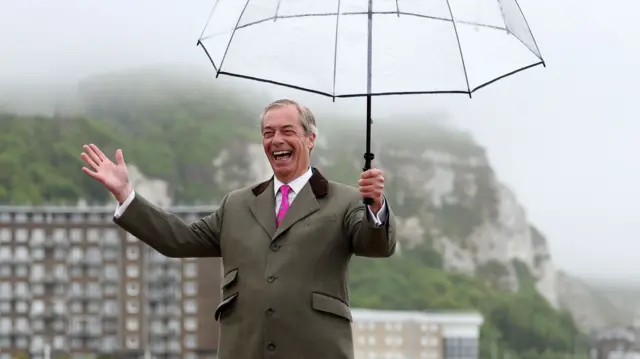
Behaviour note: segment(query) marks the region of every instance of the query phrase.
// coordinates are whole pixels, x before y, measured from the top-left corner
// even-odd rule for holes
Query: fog
[[[439,95],[375,98],[374,113],[381,117],[396,117],[417,113],[446,113],[453,124],[471,131],[479,142],[487,147],[490,159],[499,177],[511,187],[528,210],[531,219],[548,237],[553,255],[560,268],[579,275],[604,279],[626,279],[640,273],[640,262],[635,255],[640,252],[639,234],[640,165],[635,155],[640,152],[640,126],[634,104],[640,72],[636,65],[640,60],[640,30],[633,21],[640,5],[632,0],[591,1],[524,0],[520,3],[549,67],[529,70],[480,90],[474,97]],[[92,74],[153,65],[180,65],[214,74],[212,66],[197,44],[214,1],[196,0],[181,2],[174,0],[102,1],[66,0],[3,0],[0,6],[0,89],[46,83],[52,91],[68,91],[80,79]],[[292,97],[324,112],[347,113],[364,116],[364,100],[339,100],[333,103],[331,99],[269,85],[258,85],[242,79],[220,78],[214,80],[223,83],[239,82],[275,97]]]

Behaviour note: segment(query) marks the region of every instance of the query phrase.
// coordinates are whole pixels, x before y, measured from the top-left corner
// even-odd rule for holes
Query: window
[[[183,290],[186,295],[188,295],[192,296],[197,294],[197,282],[185,282],[183,286]]]
[[[29,233],[28,235],[28,230],[24,229],[17,229],[14,234],[15,236],[15,241],[19,243],[24,243],[28,241]]]
[[[4,247],[0,247],[0,261],[7,261],[11,259],[12,259],[12,252],[10,247],[2,246]]]
[[[31,255],[32,259],[39,260],[40,260],[44,259],[45,255],[45,252],[43,248],[32,247],[31,250]]]
[[[99,249],[96,247],[91,247],[86,250],[86,255],[88,260],[94,263],[99,262],[102,256]]]
[[[197,275],[197,263],[187,262],[188,263],[184,263],[183,270],[185,278],[186,277],[196,277]]]
[[[1,230],[0,228],[0,242],[6,243],[11,241],[11,236],[12,238],[11,232],[10,230],[6,228],[2,228]]]
[[[33,300],[31,304],[31,314],[39,314],[44,312],[45,306],[44,302],[41,300]]]
[[[21,314],[29,312],[28,311],[29,306],[28,303],[25,301],[18,301],[15,305],[16,311],[17,313],[21,313]]]
[[[136,246],[128,246],[126,252],[126,256],[128,260],[137,260],[139,256],[139,248]]]
[[[193,317],[188,317],[190,318],[185,318],[184,323],[184,327],[186,331],[196,331],[198,322],[197,323],[197,318]]]
[[[88,242],[99,242],[100,238],[100,234],[98,229],[92,228],[93,229],[88,229],[86,233],[86,237]]]
[[[111,264],[109,265],[105,265],[104,268],[104,276],[103,274],[104,279],[113,280],[117,280],[118,278],[118,270],[116,266]]]
[[[93,282],[92,283],[88,283],[86,286],[87,293],[91,296],[94,297],[100,296],[101,294],[101,288],[99,283]]]
[[[106,314],[116,314],[118,311],[118,305],[116,301],[112,300],[108,300],[103,303],[103,313]]]
[[[45,289],[44,290],[44,285],[39,283],[33,283],[29,286],[31,287],[31,291],[33,295],[44,295]]]
[[[126,327],[128,331],[138,331],[139,327],[139,323],[137,318],[128,318],[126,323]]]
[[[78,261],[82,259],[84,255],[82,248],[78,247],[75,247],[71,249],[70,256],[70,260],[74,261]]]
[[[127,295],[132,296],[137,296],[139,293],[139,284],[135,282],[129,282],[127,285]]]
[[[127,232],[126,237],[127,242],[131,243],[135,243],[139,240],[136,237],[128,233]]]
[[[76,243],[81,242],[83,238],[83,234],[81,229],[71,229],[69,234],[71,242]]]
[[[184,346],[189,349],[192,349],[196,347],[197,345],[197,336],[192,334],[190,334],[184,336]]]
[[[31,323],[31,328],[35,331],[43,331],[45,326],[44,325],[44,321],[42,320],[32,320]]]
[[[0,276],[5,277],[10,277],[12,274],[12,269],[10,265],[6,264],[4,265],[0,264]]]
[[[118,293],[118,288],[116,285],[112,284],[106,284],[104,285],[103,286],[103,295],[108,296],[116,296]]]
[[[14,268],[14,273],[16,277],[25,278],[27,278],[29,270],[27,265],[19,265]]]
[[[126,344],[127,348],[132,349],[137,349],[139,345],[139,339],[137,335],[128,335],[126,339]]]
[[[56,349],[63,349],[66,345],[64,336],[55,336],[53,342],[53,347]]]
[[[118,257],[118,251],[114,248],[103,248],[102,252],[104,261],[105,260],[116,260]]]
[[[478,359],[478,340],[475,338],[444,338],[444,359]]]
[[[128,265],[126,271],[128,277],[133,278],[137,278],[139,275],[139,270],[138,266],[134,265]]]
[[[136,300],[130,299],[132,300],[128,300],[126,304],[127,312],[130,313],[134,313],[132,314],[138,313],[139,308],[138,303],[138,301]]]
[[[196,300],[185,300],[183,306],[184,308],[184,312],[189,314],[193,314],[197,313],[197,304]]]

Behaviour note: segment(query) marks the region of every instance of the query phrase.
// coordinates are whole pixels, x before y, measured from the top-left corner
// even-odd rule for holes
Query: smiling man
[[[188,223],[150,203],[135,193],[129,182],[122,151],[116,151],[116,163],[111,162],[96,145],[85,146],[81,156],[88,165],[83,171],[103,184],[120,201],[113,219],[119,226],[168,257],[222,257],[225,275],[222,284],[222,301],[213,314],[220,324],[218,359],[261,358],[352,359],[353,351],[347,277],[348,264],[352,255],[371,257],[390,257],[395,251],[395,219],[383,196],[384,178],[381,170],[373,169],[363,172],[359,181],[359,189],[327,180],[317,169],[310,166],[310,154],[315,144],[317,133],[314,116],[307,108],[289,100],[279,100],[267,106],[260,118],[265,153],[274,171],[273,178],[254,186],[234,191],[224,196],[217,211],[192,223]],[[362,204],[362,198],[372,198],[373,204],[366,207]]]

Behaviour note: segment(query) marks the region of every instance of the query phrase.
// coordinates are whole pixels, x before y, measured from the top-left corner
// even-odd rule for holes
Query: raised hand
[[[120,203],[124,202],[132,191],[128,178],[128,174],[122,151],[118,149],[115,155],[116,163],[113,163],[95,144],[83,145],[84,152],[80,154],[82,158],[91,169],[82,166],[82,169],[85,173],[102,183],[114,196]]]
[[[382,170],[373,168],[366,171],[362,172],[358,183],[362,198],[370,198],[374,201],[370,206],[371,210],[376,214],[382,208],[383,198],[384,179]]]

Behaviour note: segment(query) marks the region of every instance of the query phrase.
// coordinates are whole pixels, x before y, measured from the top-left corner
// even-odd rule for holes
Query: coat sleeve
[[[151,203],[136,193],[135,197],[122,214],[118,217],[114,217],[114,222],[127,232],[136,237],[165,256],[174,258],[191,257],[221,257],[220,236],[224,206],[227,196],[223,198],[218,209],[210,215],[190,223],[186,223],[176,215],[169,213]]]
[[[351,202],[345,218],[345,226],[348,231],[351,243],[353,253],[358,256],[369,257],[389,257],[394,254],[396,245],[395,230],[395,217],[388,202],[385,198],[387,213],[387,219],[384,225],[379,227],[375,226],[374,220],[370,215],[361,198],[357,197]]]

